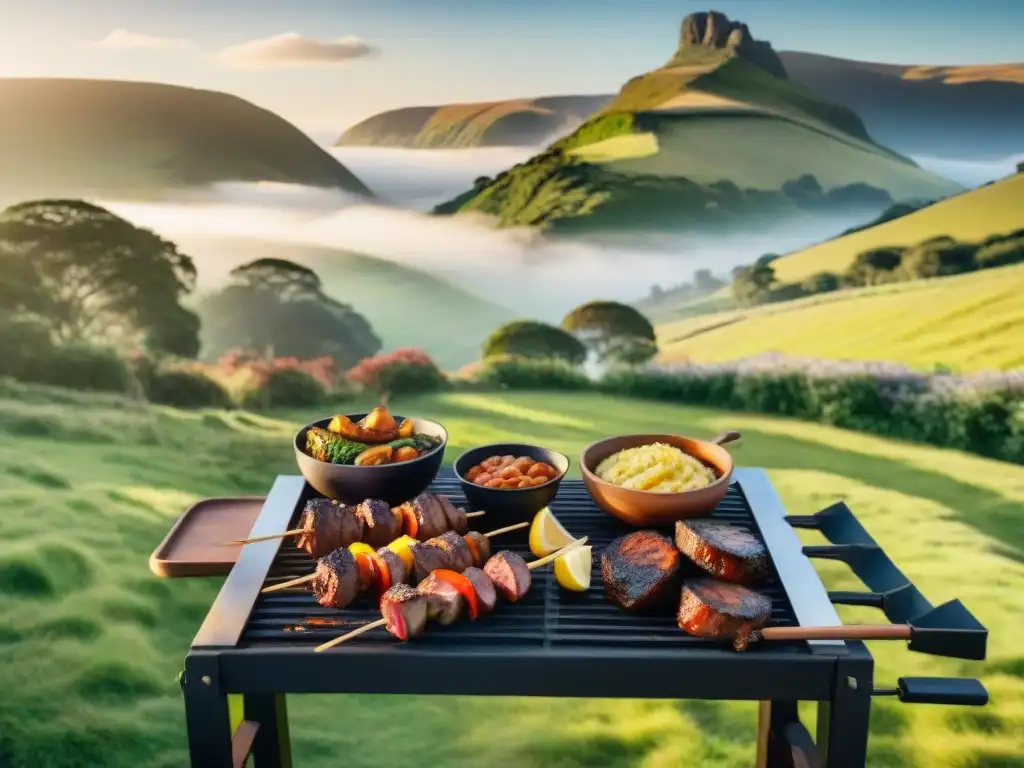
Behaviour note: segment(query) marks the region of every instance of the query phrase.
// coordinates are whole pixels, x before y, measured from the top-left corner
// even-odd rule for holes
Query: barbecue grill
[[[725,643],[691,637],[678,630],[671,615],[644,617],[627,615],[605,600],[599,577],[586,594],[560,590],[548,568],[533,572],[534,586],[520,604],[502,606],[489,617],[434,630],[410,643],[400,643],[381,628],[324,654],[312,651],[317,644],[380,616],[371,600],[343,612],[322,608],[305,589],[261,595],[264,586],[312,572],[314,561],[288,538],[245,545],[191,646],[181,677],[192,768],[240,767],[251,753],[257,768],[291,766],[285,693],[369,693],[758,700],[757,768],[864,768],[866,757],[871,696],[896,695],[905,703],[985,704],[988,694],[976,679],[903,678],[894,689],[874,687],[872,658],[864,643],[829,639],[763,643],[742,654]],[[841,626],[833,604],[877,606],[892,623],[913,623],[923,634],[914,640],[926,653],[983,659],[987,632],[957,601],[934,608],[896,567],[841,502],[812,516],[788,517],[763,469],[741,469],[714,517],[751,528],[761,536],[771,556],[775,577],[762,591],[773,599],[773,626]],[[571,532],[588,535],[596,554],[628,528],[593,505],[580,480],[566,480],[551,508]],[[251,533],[253,537],[291,529],[305,501],[315,495],[299,475],[277,477]],[[862,592],[827,592],[808,558],[844,560],[869,590]],[[813,740],[796,714],[798,701],[819,702],[817,738]],[[459,482],[445,469],[429,489],[464,504]],[[832,544],[802,547],[792,528],[817,528]],[[530,558],[525,531],[502,538],[500,546]]]

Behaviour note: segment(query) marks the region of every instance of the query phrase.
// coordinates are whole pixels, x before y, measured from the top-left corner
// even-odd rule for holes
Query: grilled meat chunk
[[[478,567],[469,567],[462,573],[472,585],[477,598],[478,608],[481,614],[489,613],[494,609],[497,599],[497,595],[494,584],[486,573]]]
[[[362,540],[373,548],[383,547],[401,535],[401,518],[392,513],[389,505],[384,501],[373,499],[367,499],[357,505],[355,509],[355,515],[363,522],[363,535]]]
[[[466,511],[460,507],[456,507],[447,496],[435,493],[435,497],[439,503],[444,513],[448,523],[448,529],[462,535],[466,534],[469,530],[468,520],[466,516]]]
[[[681,556],[671,541],[665,536],[654,531],[642,530],[618,538],[612,541],[602,554],[601,567],[605,593],[609,599],[627,611],[640,612],[674,601],[681,584]]]
[[[404,563],[399,555],[389,548],[385,546],[377,549],[377,555],[384,563],[388,570],[391,585],[406,582],[408,574]]]
[[[699,567],[718,578],[732,583],[753,584],[767,577],[769,573],[769,562],[767,550],[757,536],[747,529],[719,521],[703,519],[676,522],[675,530],[675,543],[679,550]]]
[[[453,531],[448,531],[432,540],[433,544],[445,550],[448,554],[452,565],[452,569],[460,573],[473,565],[473,557],[472,552],[463,537]]]
[[[484,535],[475,531],[470,531],[465,534],[465,539],[467,543],[474,555],[474,560],[473,565],[478,568],[482,568],[491,556],[490,540]]]
[[[531,573],[525,561],[516,553],[509,551],[500,551],[488,559],[483,569],[486,575],[490,578],[496,589],[510,602],[517,602],[525,596],[531,587]]]
[[[324,607],[340,609],[349,605],[357,598],[360,589],[359,570],[354,557],[348,549],[339,548],[318,560],[311,585],[312,591],[319,603]]]
[[[416,538],[423,541],[436,537],[448,530],[448,522],[441,504],[433,494],[426,492],[411,500],[415,511],[419,528]]]
[[[312,499],[307,502],[301,515],[299,527],[303,529],[296,542],[296,546],[307,551],[313,558],[321,558],[336,549],[348,546],[362,539],[363,531],[363,523],[354,513],[353,509],[338,502],[321,497]]]
[[[466,607],[465,600],[454,585],[442,579],[439,579],[435,573],[432,573],[417,586],[417,590],[426,598],[428,619],[443,625],[450,625],[459,619]]]
[[[733,640],[737,649],[745,648],[753,632],[761,628],[769,621],[771,614],[771,601],[766,596],[742,586],[718,581],[710,578],[700,578],[685,581],[677,614],[677,624],[684,631],[697,637]]]
[[[417,584],[426,578],[432,571],[443,569],[454,570],[449,554],[444,548],[435,545],[432,541],[411,545],[410,549],[413,559],[413,572],[411,582]]]
[[[426,597],[407,584],[401,583],[392,586],[381,597],[381,613],[387,621],[386,630],[402,641],[421,635],[424,631],[427,623],[428,609]]]

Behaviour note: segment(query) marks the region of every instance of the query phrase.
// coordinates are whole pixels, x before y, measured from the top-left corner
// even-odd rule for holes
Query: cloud
[[[179,50],[188,48],[192,45],[188,39],[165,37],[133,32],[125,29],[117,29],[112,31],[104,38],[91,44],[93,47],[120,50]]]
[[[352,36],[329,40],[324,40],[301,35],[295,32],[289,32],[224,48],[217,54],[217,58],[225,64],[241,68],[281,68],[337,66],[352,59],[367,57],[375,53],[376,49],[370,46],[358,37]]]

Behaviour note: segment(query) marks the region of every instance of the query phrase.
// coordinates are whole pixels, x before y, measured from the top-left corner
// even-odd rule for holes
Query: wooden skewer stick
[[[261,590],[262,594],[270,593],[283,590],[311,582],[314,578],[314,574],[310,574],[305,576],[297,578],[266,587]],[[498,529],[484,534],[487,538],[527,527],[532,523],[527,522],[517,524]]]
[[[226,542],[226,545],[242,545],[292,536],[302,534],[305,530],[300,528],[298,529],[293,529],[280,533],[242,539]],[[485,510],[484,511],[472,512],[465,514],[466,518],[473,518],[480,517],[486,514]]]
[[[387,618],[381,618],[317,646],[314,651],[318,653],[330,649],[373,629],[387,624]],[[532,570],[544,566],[572,550],[584,545],[589,538],[584,536],[552,554],[529,563],[527,567]],[[515,528],[520,526],[512,526]]]

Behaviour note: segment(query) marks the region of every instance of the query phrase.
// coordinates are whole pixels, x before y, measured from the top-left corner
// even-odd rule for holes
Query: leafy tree
[[[838,290],[841,285],[841,278],[836,274],[828,271],[815,274],[805,280],[802,284],[803,291],[807,294],[813,294],[829,292]]]
[[[630,337],[617,337],[613,339],[607,351],[605,360],[612,362],[630,366],[642,365],[655,357],[658,351],[656,343],[646,338],[632,336]]]
[[[559,359],[575,365],[581,364],[586,358],[587,351],[583,343],[570,333],[558,327],[532,320],[518,320],[504,324],[489,335],[482,344],[482,356],[486,358],[508,355],[537,359]]]
[[[235,268],[231,274],[231,282],[220,291],[204,299],[201,304],[203,357],[215,358],[232,349],[270,350],[277,356],[310,360],[325,356],[333,358],[339,368],[346,369],[381,350],[381,342],[366,319],[351,307],[335,300],[325,293],[319,276],[307,267],[283,259],[260,259]]]
[[[911,248],[905,253],[901,261],[901,268],[910,279],[925,279],[970,271],[975,268],[975,255],[977,246],[967,243],[961,243],[951,239],[927,241]]]
[[[732,290],[735,299],[740,306],[752,306],[764,302],[767,298],[776,278],[774,269],[770,264],[759,259],[755,264],[745,268],[733,279]]]
[[[191,259],[178,251],[176,245],[98,206],[79,200],[38,200],[11,206],[0,214],[0,304],[7,311],[24,312],[46,320],[55,342],[83,342],[121,346],[145,345],[154,352],[194,358],[199,348],[197,320],[180,302],[195,287],[196,269]]]
[[[621,339],[644,339],[654,344],[656,340],[653,326],[645,316],[633,307],[615,301],[594,301],[579,306],[566,315],[562,322],[562,328],[576,336],[602,362],[610,360],[609,355]]]
[[[891,280],[902,263],[904,251],[901,247],[881,247],[859,253],[851,266],[847,271],[846,278],[850,284],[859,286],[879,284]]]

